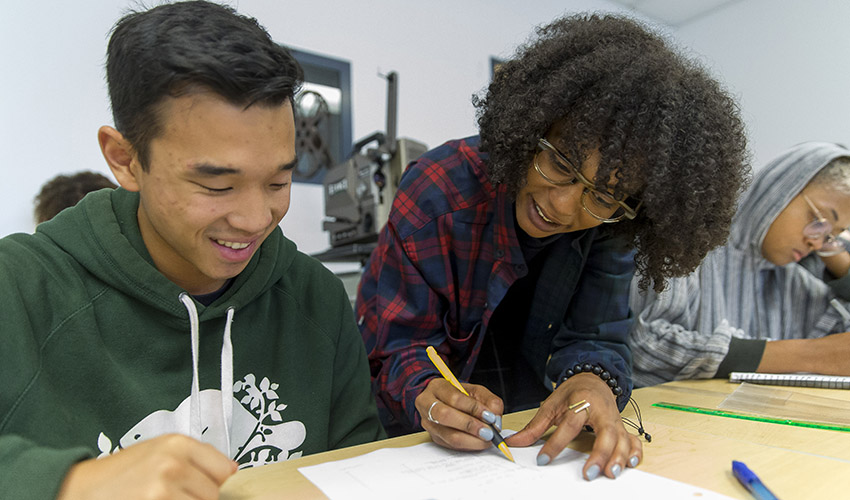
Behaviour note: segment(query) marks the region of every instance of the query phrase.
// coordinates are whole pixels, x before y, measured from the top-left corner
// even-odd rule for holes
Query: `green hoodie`
[[[372,397],[365,351],[342,283],[318,262],[297,251],[296,246],[276,228],[225,293],[206,308],[190,299],[183,290],[156,270],[142,240],[137,223],[138,194],[119,189],[93,192],[75,207],[40,225],[34,235],[14,234],[0,240],[0,374],[0,496],[18,499],[55,497],[69,466],[82,459],[114,453],[136,442],[169,432],[180,432],[212,444],[245,468],[384,438]]]

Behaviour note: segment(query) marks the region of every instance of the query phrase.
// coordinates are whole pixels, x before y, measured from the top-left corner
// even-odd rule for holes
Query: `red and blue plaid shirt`
[[[426,355],[425,348],[433,344],[461,381],[467,381],[475,365],[490,318],[512,284],[528,272],[514,225],[514,206],[503,185],[492,185],[486,174],[486,155],[478,151],[478,137],[449,142],[423,155],[405,170],[386,225],[361,279],[355,309],[369,357],[373,387],[383,423],[391,434],[422,429],[413,401],[432,378],[440,376]],[[593,363],[609,371],[623,390],[617,401],[621,411],[631,394],[631,353],[626,343],[631,320],[628,307],[629,284],[634,271],[634,253],[602,226],[562,235],[548,252],[535,291],[522,342],[522,350],[542,382],[551,389],[574,364]]]

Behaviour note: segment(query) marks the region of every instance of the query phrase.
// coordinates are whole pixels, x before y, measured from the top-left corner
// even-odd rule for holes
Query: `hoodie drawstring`
[[[228,308],[223,338],[221,357],[221,405],[225,436],[225,454],[230,458],[230,438],[232,423],[233,375],[233,353],[231,335],[231,327],[235,309],[232,307]],[[185,291],[179,297],[189,315],[191,334],[191,346],[193,367],[190,400],[190,436],[200,441],[202,437],[202,422],[198,371],[199,361],[199,322],[197,310],[193,300]]]
[[[227,315],[223,338],[223,342],[221,354],[221,398],[225,437],[226,456],[231,458],[230,449],[230,438],[233,414],[232,408],[233,396],[233,352],[231,336],[231,327],[235,310],[232,306],[227,309]]]

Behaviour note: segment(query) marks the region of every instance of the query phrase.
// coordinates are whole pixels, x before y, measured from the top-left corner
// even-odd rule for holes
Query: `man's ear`
[[[102,126],[98,131],[98,139],[102,153],[114,176],[120,185],[125,189],[129,191],[139,191],[139,184],[137,178],[140,172],[141,167],[131,146],[121,133],[114,128],[109,126]]]

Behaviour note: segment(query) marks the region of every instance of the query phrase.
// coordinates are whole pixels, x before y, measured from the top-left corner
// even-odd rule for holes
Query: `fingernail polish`
[[[496,419],[495,415],[491,412],[487,410],[485,410],[482,415],[484,421],[490,424],[493,424],[496,420]]]
[[[550,457],[546,454],[539,454],[536,459],[537,463],[538,466],[542,466],[546,465],[551,461]]]
[[[629,459],[629,463],[631,467],[635,467],[637,466],[639,462],[639,458],[637,456],[633,456]]]
[[[494,436],[493,430],[488,427],[485,427],[480,429],[478,434],[483,440],[488,441],[492,440]]]
[[[587,469],[586,476],[588,481],[593,480],[598,477],[599,474],[601,469],[598,465],[594,464],[589,468]]]
[[[497,415],[495,425],[498,430],[501,431],[502,429],[502,417]]]
[[[621,466],[618,464],[616,464],[612,466],[610,470],[612,475],[616,478],[619,476],[622,470]]]

